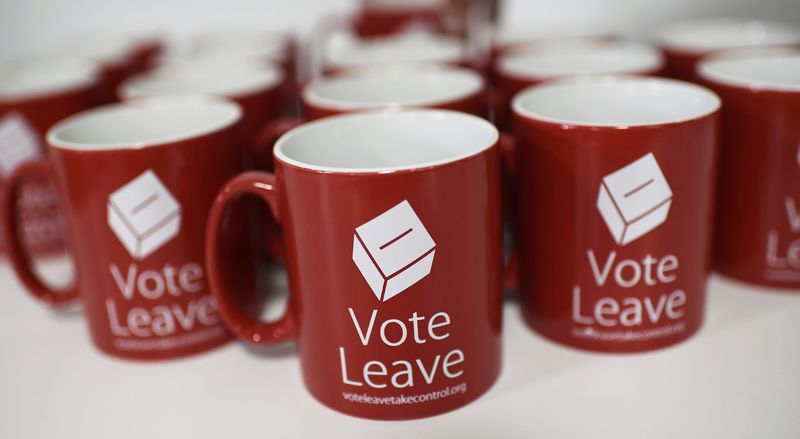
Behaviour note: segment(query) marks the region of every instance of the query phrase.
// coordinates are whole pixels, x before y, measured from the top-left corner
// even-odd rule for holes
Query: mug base
[[[306,388],[314,399],[324,406],[336,412],[357,418],[379,421],[399,421],[423,419],[442,415],[462,408],[474,402],[484,396],[495,384],[499,377],[501,368],[498,361],[498,368],[493,374],[490,380],[482,385],[477,391],[471,392],[469,398],[462,398],[452,403],[448,403],[446,399],[444,403],[439,404],[428,411],[420,410],[402,410],[403,405],[395,405],[395,413],[376,413],[370,410],[361,410],[350,408],[345,408],[325,400],[325,398],[315,394],[306,386]],[[365,407],[369,404],[361,404]],[[357,394],[362,392],[354,391]],[[351,403],[354,406],[358,403]]]
[[[661,338],[638,341],[601,342],[574,337],[562,330],[557,331],[546,327],[523,311],[523,317],[526,324],[536,334],[560,345],[567,347],[595,353],[620,354],[629,354],[644,353],[663,349],[674,346],[683,342],[694,336],[702,326],[702,320],[694,323],[687,323],[687,328],[678,334]]]
[[[233,341],[233,336],[226,331],[223,335],[212,340],[194,345],[176,349],[152,350],[125,350],[93,340],[93,346],[103,354],[116,359],[129,360],[147,362],[177,360],[186,357],[199,354],[219,348]]]

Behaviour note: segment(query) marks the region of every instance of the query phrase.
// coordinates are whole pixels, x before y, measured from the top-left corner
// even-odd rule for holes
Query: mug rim
[[[152,70],[127,78],[118,86],[117,95],[124,100],[150,97],[196,95],[219,95],[227,97],[238,97],[273,89],[280,86],[286,77],[283,70],[275,64],[266,60],[245,59],[241,60],[218,58],[200,58],[192,60],[186,60],[164,65]],[[169,90],[155,91],[146,89],[156,85],[161,85],[173,82],[182,87],[189,77],[204,83],[195,90],[185,90],[179,91]],[[226,75],[233,75],[232,81],[223,81],[219,79]],[[215,69],[217,74],[209,73],[209,69]]]
[[[46,136],[47,144],[52,148],[83,153],[100,153],[112,151],[139,150],[201,138],[224,130],[237,124],[242,116],[242,111],[239,106],[225,98],[209,95],[153,97],[134,99],[98,107],[80,112],[61,120],[48,130]],[[75,129],[82,124],[94,123],[98,119],[113,113],[135,110],[146,111],[147,108],[156,108],[163,105],[175,105],[175,113],[190,107],[204,106],[209,109],[216,107],[220,112],[220,119],[212,124],[206,124],[201,127],[173,134],[151,137],[145,137],[141,139],[112,142],[84,142],[67,140],[60,138],[67,129]]]
[[[667,50],[697,54],[701,54],[713,51],[746,47],[756,47],[768,45],[795,45],[800,44],[800,27],[779,21],[756,19],[725,17],[701,18],[679,20],[668,23],[657,30],[657,37],[658,44]],[[751,27],[759,27],[777,32],[783,32],[782,36],[774,41],[747,41],[740,44],[733,44],[729,42],[724,44],[705,41],[685,36],[686,33],[697,32],[702,30],[714,32],[719,32],[725,26],[742,28]]]
[[[705,80],[711,83],[723,85],[740,89],[746,89],[756,91],[767,91],[791,93],[800,93],[800,79],[794,82],[776,80],[758,76],[759,72],[750,72],[750,74],[726,70],[747,65],[748,63],[781,60],[792,60],[800,66],[800,48],[782,47],[765,47],[763,48],[754,48],[736,49],[720,52],[703,59],[697,68],[697,73]]]
[[[496,127],[488,121],[480,117],[458,111],[439,109],[411,108],[403,109],[388,109],[360,111],[327,117],[314,121],[305,123],[289,131],[278,139],[274,148],[273,153],[276,160],[287,166],[307,172],[322,174],[353,175],[384,174],[391,174],[403,172],[416,172],[428,170],[450,165],[464,160],[468,160],[483,154],[492,149],[500,141],[500,134]],[[490,133],[490,138],[479,146],[468,148],[471,150],[442,159],[395,166],[345,167],[318,165],[289,157],[284,150],[287,143],[311,130],[335,128],[339,124],[361,120],[394,118],[403,116],[410,117],[416,116],[432,118],[441,120],[447,118],[460,119]]]
[[[352,73],[321,78],[311,81],[303,87],[302,94],[303,101],[308,105],[336,111],[345,111],[393,107],[428,107],[447,104],[464,99],[479,93],[487,87],[485,81],[478,73],[466,68],[440,68],[423,67],[418,70],[409,65],[403,74],[360,73]],[[415,99],[403,100],[399,99],[383,102],[327,96],[321,93],[320,87],[363,83],[368,82],[389,84],[393,81],[411,81],[412,78],[421,84],[428,82],[434,78],[440,81],[452,80],[441,85],[452,88],[447,93],[443,92],[431,98],[429,94]],[[460,81],[457,85],[455,81]]]
[[[684,123],[705,118],[718,112],[721,107],[721,100],[716,93],[703,86],[684,81],[659,77],[651,77],[636,75],[584,75],[550,80],[527,88],[517,94],[512,103],[513,114],[529,120],[572,127],[586,127],[598,129],[622,129],[663,126]],[[589,87],[598,89],[626,85],[642,88],[665,87],[680,88],[707,100],[704,108],[688,115],[679,117],[664,117],[643,121],[599,121],[595,122],[578,120],[572,118],[551,116],[525,108],[525,102],[538,94],[553,93],[558,92],[560,88],[565,90],[571,87]]]
[[[580,75],[621,74],[649,74],[657,72],[665,66],[665,58],[658,48],[649,44],[631,40],[596,37],[579,37],[575,38],[562,38],[531,42],[516,46],[503,53],[497,62],[497,71],[504,76],[526,80],[541,80]],[[597,68],[581,61],[581,66],[574,66],[569,72],[565,67],[561,70],[552,68],[552,58],[563,59],[577,49],[579,55],[595,55],[600,52],[615,53],[629,55],[636,61],[624,66],[617,65],[607,69]],[[524,63],[537,58],[541,59],[538,65],[524,65]]]
[[[53,75],[46,81],[36,84],[30,84],[16,89],[4,90],[0,85],[0,103],[12,103],[61,95],[97,86],[100,81],[100,65],[96,61],[89,58],[41,55],[9,59],[0,64],[0,79],[4,72],[12,75],[15,67],[24,69],[34,67],[38,64],[51,67],[55,64],[64,67],[72,67],[71,71],[60,73],[66,73],[59,76]],[[46,69],[48,74],[54,71],[51,69]],[[31,76],[25,75],[29,81]]]
[[[505,23],[492,32],[492,46],[497,49],[511,49],[534,42],[546,41],[552,39],[575,38],[604,38],[614,35],[614,30],[617,26],[616,20],[609,17],[600,17],[587,15],[581,16],[563,15],[565,16],[530,18],[521,23]]]
[[[283,63],[288,58],[293,39],[291,32],[287,29],[261,29],[250,27],[240,28],[223,26],[190,35],[187,40],[189,54],[201,57],[210,56],[216,56],[249,57],[264,58]]]

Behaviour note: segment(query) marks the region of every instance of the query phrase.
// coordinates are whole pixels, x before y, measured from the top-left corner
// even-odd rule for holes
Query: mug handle
[[[264,322],[255,320],[242,311],[234,300],[233,291],[227,283],[223,271],[222,249],[220,232],[228,205],[242,195],[251,194],[256,196],[266,203],[276,221],[280,224],[279,195],[274,174],[254,171],[250,171],[241,174],[228,181],[218,194],[212,206],[206,232],[206,264],[210,286],[222,317],[231,331],[239,337],[250,342],[258,344],[273,344],[292,339],[296,336],[296,326],[293,316],[293,300],[289,299],[285,314],[273,322]]]
[[[303,123],[299,118],[280,118],[266,124],[257,135],[254,144],[252,145],[253,157],[257,168],[270,170],[274,169],[274,165],[272,152],[275,144],[279,138],[287,132]],[[284,257],[284,251],[279,232],[271,228],[265,236],[267,252],[274,260],[282,260]]]
[[[516,159],[515,155],[516,147],[516,143],[513,137],[506,133],[501,133],[499,141],[499,145],[501,153],[504,171],[506,175],[505,179],[508,184],[504,193],[504,216],[509,217],[512,211],[510,204],[514,202],[510,189],[514,187],[514,181],[516,178]],[[518,288],[519,270],[519,261],[518,248],[514,245],[509,252],[509,259],[505,268],[503,281],[504,289],[510,290]]]
[[[77,282],[73,281],[72,285],[61,291],[55,290],[45,285],[33,270],[30,258],[21,242],[18,215],[19,190],[26,181],[35,180],[54,180],[52,169],[47,162],[40,161],[22,163],[10,176],[3,190],[0,207],[3,213],[2,227],[8,256],[14,270],[22,283],[31,294],[38,300],[48,306],[61,307],[74,303],[78,299]]]
[[[260,129],[251,147],[252,155],[258,169],[274,169],[274,166],[272,154],[273,148],[278,139],[285,133],[301,124],[300,118],[279,118],[268,123]]]

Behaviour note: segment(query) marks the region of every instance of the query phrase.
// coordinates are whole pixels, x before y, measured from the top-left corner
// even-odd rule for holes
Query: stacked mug
[[[59,306],[81,299],[95,346],[113,356],[144,360],[174,358],[213,349],[236,337],[257,344],[297,342],[303,379],[312,396],[337,411],[370,419],[414,419],[444,413],[474,401],[490,388],[500,374],[503,290],[508,273],[515,270],[524,320],[538,334],[568,346],[599,352],[636,352],[667,347],[690,337],[702,325],[710,270],[762,286],[800,286],[800,204],[798,200],[800,51],[790,48],[708,49],[689,77],[698,84],[657,76],[675,69],[671,46],[695,37],[712,41],[720,23],[671,29],[665,58],[656,47],[600,35],[534,41],[497,50],[488,78],[468,67],[475,64],[457,35],[410,35],[364,29],[358,40],[336,42],[324,55],[323,75],[303,82],[298,95],[300,116],[285,113],[286,57],[248,56],[161,57],[161,66],[121,82],[116,91],[122,102],[97,108],[77,104],[37,129],[46,134],[45,160],[24,162],[7,175],[2,194],[3,230],[9,258],[24,286],[45,304]],[[76,282],[66,291],[53,291],[34,274],[19,220],[25,186],[36,180],[54,185],[65,221],[67,240],[76,265]],[[288,275],[290,292],[286,312],[274,321],[259,320],[266,288],[258,282],[258,257],[264,246],[277,246]],[[513,197],[515,268],[504,267],[503,227],[508,193]],[[257,202],[271,214],[256,224],[242,201]],[[268,242],[253,239],[252,230],[271,230]],[[790,32],[782,29],[773,41],[791,44]]]

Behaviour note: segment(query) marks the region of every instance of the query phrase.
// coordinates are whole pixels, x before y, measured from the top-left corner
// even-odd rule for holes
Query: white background
[[[317,403],[304,388],[294,345],[257,348],[234,342],[214,351],[181,360],[156,363],[129,362],[106,356],[93,349],[80,310],[49,312],[29,298],[14,279],[8,264],[0,261],[0,438],[152,439],[181,438],[197,439],[256,438],[405,438],[502,439],[506,438],[765,439],[800,439],[800,293],[767,291],[714,278],[711,283],[706,323],[697,335],[682,344],[656,352],[628,355],[593,354],[556,345],[536,335],[523,325],[517,301],[508,300],[505,307],[503,371],[498,382],[486,395],[462,409],[429,419],[399,422],[370,421],[339,414]]]
[[[800,294],[763,291],[715,278],[711,284],[707,322],[699,334],[686,343],[662,351],[635,355],[596,355],[557,346],[531,333],[521,322],[516,301],[506,303],[504,370],[498,383],[485,397],[459,411],[426,420],[406,422],[376,422],[356,419],[330,411],[313,400],[303,387],[294,348],[290,345],[269,349],[255,349],[236,342],[210,353],[183,360],[153,364],[131,363],[103,356],[92,347],[80,312],[53,312],[44,309],[23,293],[5,262],[0,262],[0,438],[273,438],[292,437],[603,438],[800,438]],[[324,11],[349,7],[354,2],[327,0],[0,0],[0,59],[29,50],[74,31],[101,28],[123,31],[160,30],[178,34],[240,23],[266,27],[294,27],[307,30]],[[622,33],[644,37],[654,24],[685,16],[751,16],[800,23],[800,0],[604,0],[515,1],[510,3],[504,14],[507,20],[522,22],[526,17],[601,16],[616,20]]]

